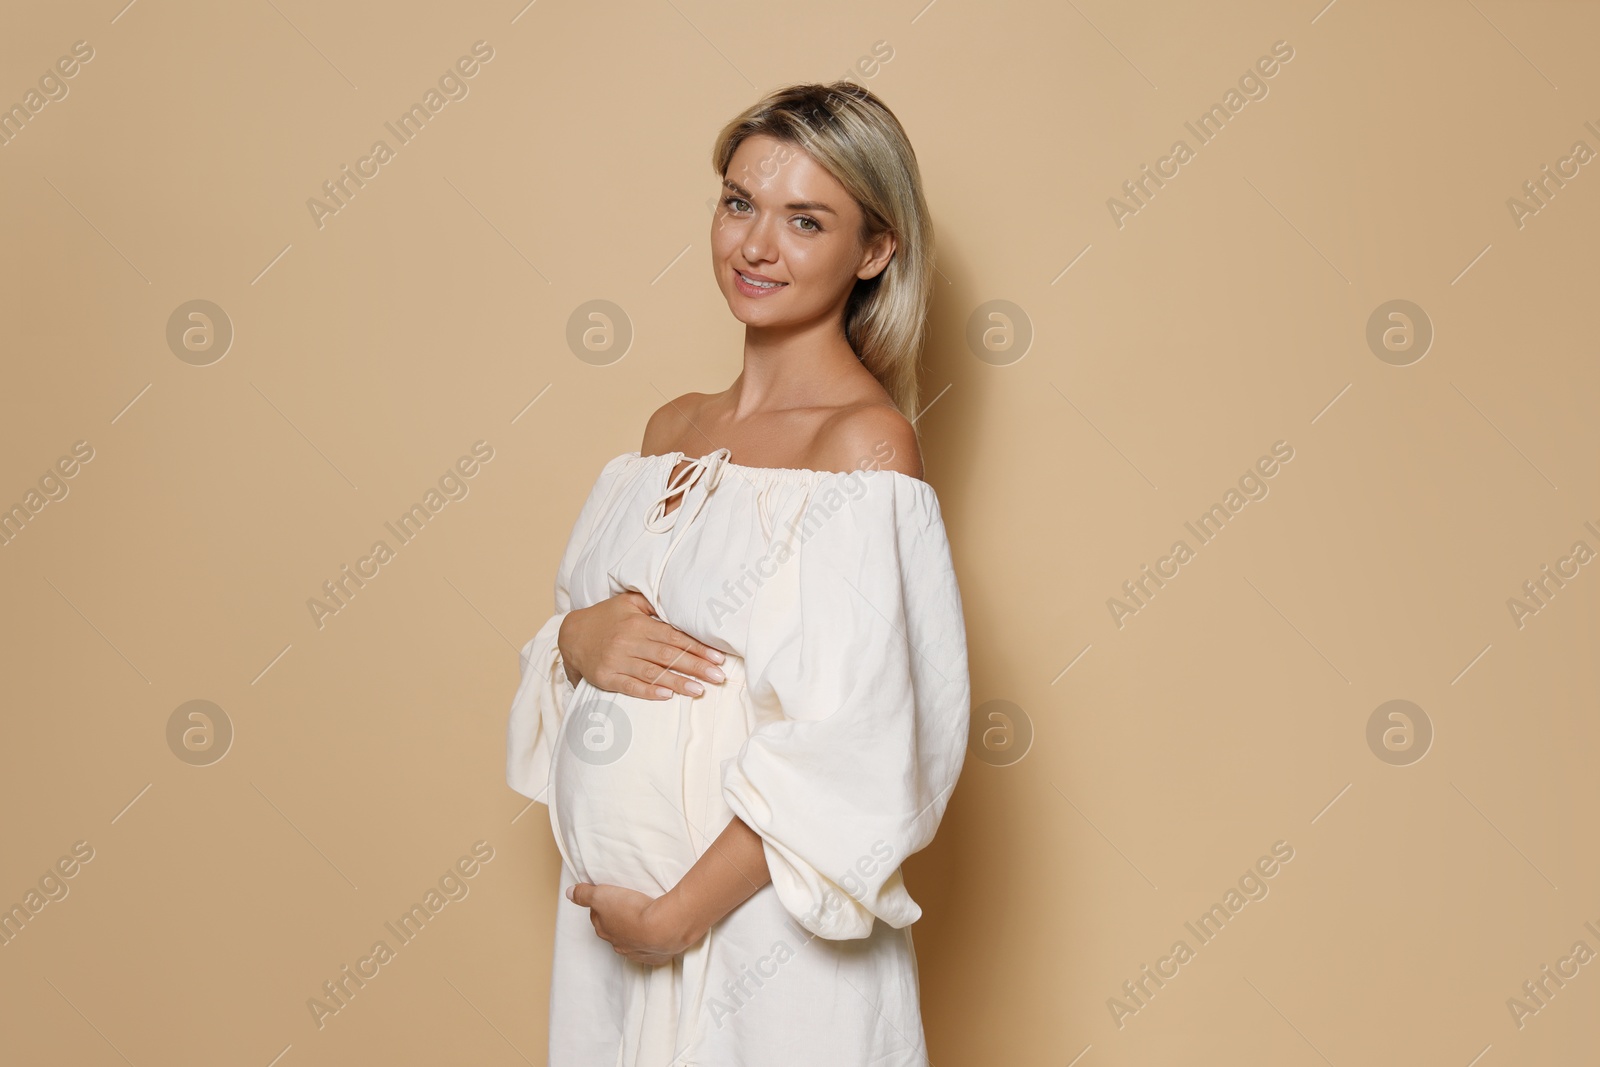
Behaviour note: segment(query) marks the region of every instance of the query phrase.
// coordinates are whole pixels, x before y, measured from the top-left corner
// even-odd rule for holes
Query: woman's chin
[[[728,300],[729,309],[734,318],[746,326],[757,327],[767,327],[777,324],[773,316],[763,312],[763,309],[750,307],[747,301],[737,298]]]

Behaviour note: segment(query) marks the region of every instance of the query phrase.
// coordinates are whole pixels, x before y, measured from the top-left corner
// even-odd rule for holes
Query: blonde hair
[[[844,309],[844,330],[849,345],[909,420],[918,415],[918,367],[926,336],[927,312],[933,284],[933,232],[914,151],[899,121],[877,96],[855,83],[841,80],[830,84],[802,83],[772,91],[723,127],[712,146],[712,167],[724,178],[734,154],[745,138],[759,133],[801,148],[846,188],[864,213],[859,239],[865,244],[886,231],[894,235],[897,247],[885,268],[873,278],[857,280]]]

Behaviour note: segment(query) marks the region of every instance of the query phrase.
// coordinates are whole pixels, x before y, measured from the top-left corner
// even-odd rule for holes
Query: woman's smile
[[[776,281],[765,276],[751,272],[745,272],[733,268],[735,287],[744,295],[754,297],[765,297],[786,288],[789,283]]]

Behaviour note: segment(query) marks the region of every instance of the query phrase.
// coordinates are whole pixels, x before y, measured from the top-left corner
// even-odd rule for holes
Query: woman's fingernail
[[[698,682],[690,680],[685,687],[695,696],[703,695],[705,687]]]
[[[707,674],[714,680],[718,682],[724,681],[726,677],[725,673],[720,669],[716,667],[708,668]]]
[[[725,662],[725,655],[718,650],[714,649],[708,649],[708,656],[713,662],[720,663]]]
[[[575,900],[574,899],[575,886],[568,885],[566,892],[566,896],[569,901]]]

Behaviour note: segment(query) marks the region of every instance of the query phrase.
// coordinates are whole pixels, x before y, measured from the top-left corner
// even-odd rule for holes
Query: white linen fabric
[[[902,882],[901,863],[932,840],[961,770],[968,739],[970,688],[962,606],[937,498],[929,483],[891,470],[830,471],[736,466],[722,448],[704,456],[623,454],[606,463],[580,512],[557,570],[554,613],[524,646],[507,732],[507,781],[514,790],[546,804],[563,865],[551,976],[550,1067],[706,1067],[925,1064],[912,925],[922,913]],[[772,879],[672,963],[650,968],[624,959],[594,933],[587,909],[564,899],[574,881],[619,885],[657,896],[673,888],[735,815],[759,834]],[[636,698],[568,682],[555,637],[566,614],[630,589],[644,594],[661,619],[725,653],[727,679],[699,697]]]

